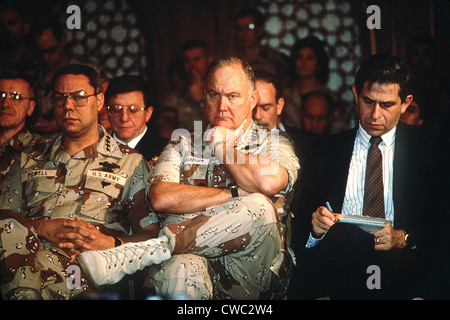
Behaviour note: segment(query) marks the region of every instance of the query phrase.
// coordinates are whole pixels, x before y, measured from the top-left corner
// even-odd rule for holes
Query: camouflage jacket
[[[6,145],[0,147],[0,190],[4,189],[3,188],[5,178],[13,163],[20,153],[27,148],[32,146],[45,140],[46,139],[36,134],[33,134],[25,127],[17,133]]]
[[[5,186],[0,196],[0,207],[18,211],[28,218],[40,219],[45,218],[64,218],[73,219],[77,217],[94,224],[103,232],[110,235],[128,235],[130,231],[136,232],[149,225],[158,222],[156,215],[149,212],[145,192],[145,188],[151,170],[147,161],[136,151],[116,142],[103,128],[99,126],[100,138],[96,143],[87,147],[71,157],[63,150],[61,134],[55,139],[42,144],[37,144],[24,151],[11,168],[5,180]]]
[[[154,171],[150,179],[150,185],[158,181],[165,181],[198,186],[217,187],[225,188],[235,181],[224,165],[214,156],[211,147],[205,139],[207,134],[197,135],[193,133],[189,135],[180,131],[177,140],[173,139],[160,155],[154,167]],[[261,154],[269,157],[286,169],[289,179],[287,186],[280,193],[270,199],[276,204],[280,216],[285,216],[289,210],[289,206],[292,199],[292,190],[297,178],[300,165],[294,150],[294,145],[286,134],[278,130],[268,130],[258,126],[252,121],[249,127],[238,138],[234,148],[245,153],[256,155]],[[172,138],[177,135],[172,134]],[[206,132],[211,128],[209,126]]]

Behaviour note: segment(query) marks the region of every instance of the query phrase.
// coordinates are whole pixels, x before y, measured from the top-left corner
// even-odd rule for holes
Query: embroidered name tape
[[[93,177],[109,181],[124,186],[127,180],[124,177],[108,172],[101,171],[95,170],[88,170],[87,172],[87,176],[89,177]]]
[[[22,182],[24,182],[37,177],[48,177],[48,178],[52,177],[56,177],[57,170],[56,169],[54,170],[34,170],[23,174],[22,177]]]
[[[209,159],[203,158],[199,158],[191,156],[187,157],[186,156],[184,163],[186,164],[190,164],[207,165],[209,163]]]

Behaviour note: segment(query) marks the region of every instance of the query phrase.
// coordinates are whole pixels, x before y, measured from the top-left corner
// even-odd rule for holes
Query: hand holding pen
[[[335,214],[330,205],[327,201],[326,207],[322,206],[317,209],[312,216],[312,231],[315,238],[321,238],[329,229],[341,216],[341,214]]]

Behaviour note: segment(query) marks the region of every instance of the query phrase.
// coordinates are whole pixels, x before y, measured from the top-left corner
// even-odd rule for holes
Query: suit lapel
[[[348,177],[349,170],[357,128],[355,128],[342,134],[333,146],[334,151],[333,156],[330,161],[330,171],[334,175],[332,176],[331,191],[332,196],[331,200],[334,204],[336,212],[341,212],[343,204]]]
[[[408,181],[409,179],[407,174],[413,174],[408,167],[409,161],[415,161],[414,157],[412,157],[407,153],[410,148],[408,145],[408,127],[400,122],[398,123],[396,133],[393,166],[393,192],[394,214],[394,225],[397,226],[405,218],[401,215],[405,212],[402,207],[402,200],[407,199],[409,185]]]

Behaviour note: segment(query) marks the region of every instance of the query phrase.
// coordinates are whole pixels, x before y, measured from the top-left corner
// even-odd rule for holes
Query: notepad
[[[385,224],[389,222],[389,220],[384,219],[380,218],[376,218],[367,216],[353,215],[345,215],[337,220],[336,223],[349,223],[355,225],[359,227],[365,231],[371,233],[383,228]]]

